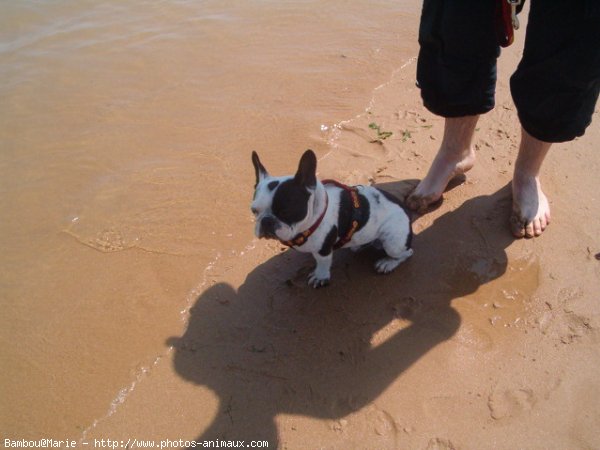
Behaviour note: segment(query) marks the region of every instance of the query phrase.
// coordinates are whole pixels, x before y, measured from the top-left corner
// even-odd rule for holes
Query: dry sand
[[[55,287],[67,298],[85,298],[96,306],[81,306],[76,329],[60,352],[45,353],[43,343],[51,321],[27,324],[27,305],[10,305],[12,318],[37,333],[41,346],[26,346],[30,358],[4,332],[3,364],[13,376],[3,378],[1,436],[32,438],[63,432],[81,442],[96,439],[195,439],[268,440],[269,448],[562,449],[600,448],[600,306],[600,240],[599,155],[600,132],[598,110],[584,138],[553,146],[543,168],[542,182],[552,208],[553,222],[541,238],[515,241],[508,231],[511,174],[519,140],[518,122],[508,87],[508,78],[520,58],[523,34],[520,30],[516,44],[504,51],[500,61],[496,108],[480,120],[475,137],[477,163],[465,183],[446,192],[440,208],[415,220],[414,257],[391,275],[381,277],[373,272],[374,255],[367,251],[355,254],[342,250],[335,254],[331,286],[316,291],[305,285],[312,257],[284,249],[277,243],[253,239],[249,211],[234,226],[245,227],[228,247],[221,238],[218,253],[200,257],[209,264],[199,271],[198,255],[183,238],[176,242],[180,254],[166,259],[155,247],[99,253],[97,249],[124,250],[128,240],[109,228],[93,242],[86,238],[72,269],[95,267],[95,274],[84,287],[75,283]],[[348,183],[374,183],[403,197],[425,173],[440,143],[444,122],[424,109],[414,82],[417,45],[413,27],[408,50],[389,80],[375,88],[356,116],[304,139],[319,154],[318,176]],[[222,179],[245,194],[232,202],[226,195],[215,200],[216,207],[247,211],[252,193],[253,173],[248,152],[239,151],[240,179]],[[303,148],[294,148],[262,158],[276,174],[293,172]],[[112,299],[124,313],[97,320],[106,305],[95,297],[104,295],[107,281],[124,289]],[[51,367],[55,393],[49,396],[43,372],[22,367],[28,363]],[[374,144],[373,121],[393,136]],[[178,170],[169,171],[157,161],[152,166],[155,175],[178,176]],[[226,213],[201,233],[228,227]],[[73,226],[63,237],[75,241],[86,234]],[[48,359],[57,359],[64,365],[65,386],[61,386],[61,373]],[[57,303],[35,317],[55,317]],[[178,166],[194,186],[185,160]],[[173,213],[167,218],[176,223],[183,218]],[[167,305],[162,299],[187,299]],[[87,343],[78,349],[77,335]],[[36,388],[43,400],[36,404]],[[64,313],[74,314],[70,304]]]

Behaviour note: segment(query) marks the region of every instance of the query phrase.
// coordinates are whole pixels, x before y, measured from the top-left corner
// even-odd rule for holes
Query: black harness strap
[[[334,243],[333,248],[334,250],[342,247],[350,241],[353,235],[361,225],[361,204],[357,188],[354,186],[349,186],[334,180],[329,179],[321,181],[324,185],[328,184],[332,184],[342,189],[350,194],[352,205],[352,216],[350,226],[346,234]],[[316,230],[321,223],[327,210],[328,204],[328,197],[326,193],[326,204],[323,212],[315,223],[307,230],[298,234],[292,239],[288,241],[280,241],[285,245],[292,247],[298,247],[304,244],[308,239]]]

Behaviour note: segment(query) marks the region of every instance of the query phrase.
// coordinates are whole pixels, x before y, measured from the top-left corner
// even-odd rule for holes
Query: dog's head
[[[287,241],[308,228],[314,222],[313,217],[314,213],[313,208],[317,185],[316,172],[316,156],[312,150],[307,150],[301,157],[295,176],[271,177],[261,162],[256,152],[251,153],[256,176],[255,192],[251,208],[256,220],[255,233],[257,237]]]

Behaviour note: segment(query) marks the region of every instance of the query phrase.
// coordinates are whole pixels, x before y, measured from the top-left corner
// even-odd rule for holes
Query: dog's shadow
[[[237,291],[225,283],[216,284],[202,293],[191,310],[189,325],[183,337],[168,340],[175,348],[174,365],[178,374],[186,380],[209,387],[220,399],[220,407],[211,425],[202,431],[198,440],[221,438],[269,441],[270,446],[278,444],[278,434],[274,419],[277,414],[293,414],[328,419],[339,419],[370,404],[411,365],[438,344],[452,337],[460,327],[461,317],[450,305],[453,299],[473,293],[480,285],[501,276],[507,268],[506,247],[514,240],[505,228],[510,206],[510,190],[506,187],[491,195],[471,199],[455,210],[444,214],[414,238],[415,255],[390,275],[376,275],[372,267],[375,257],[367,252],[356,255],[344,250],[338,252],[334,260],[331,286],[316,291],[306,285],[306,274],[313,261],[311,256],[288,250],[254,269]],[[384,340],[377,341],[376,334],[398,317],[406,324]],[[409,181],[378,186],[400,196],[411,185]]]

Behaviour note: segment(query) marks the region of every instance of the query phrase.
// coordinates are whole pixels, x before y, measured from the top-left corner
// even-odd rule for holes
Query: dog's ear
[[[256,151],[252,151],[252,162],[254,166],[256,179],[255,188],[259,183],[260,181],[269,176],[269,175],[267,171],[260,161],[259,157]]]
[[[309,149],[305,151],[300,160],[298,170],[294,178],[295,182],[310,188],[314,188],[316,185],[316,172],[317,160],[315,155],[313,151]]]

